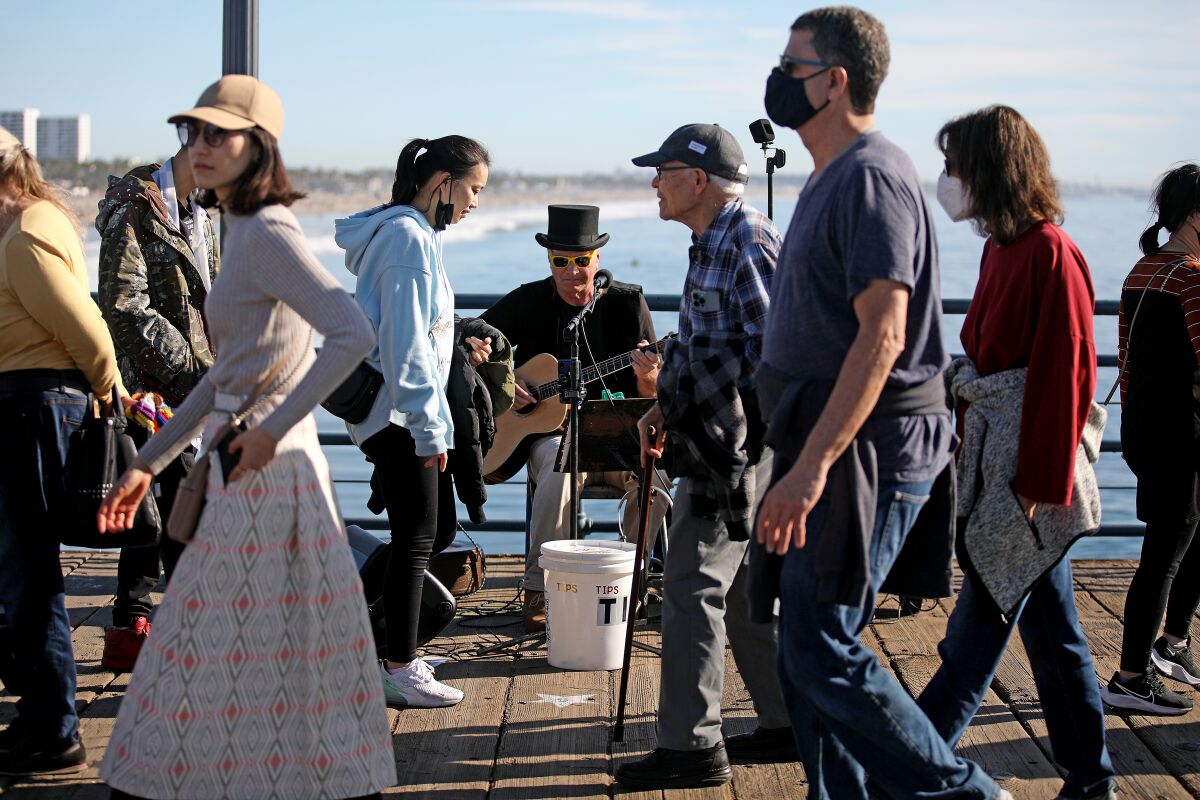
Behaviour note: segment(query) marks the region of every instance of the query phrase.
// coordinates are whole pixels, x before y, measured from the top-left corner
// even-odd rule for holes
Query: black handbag
[[[152,546],[158,545],[162,531],[161,516],[152,492],[147,493],[138,509],[131,527],[124,531],[100,533],[96,522],[100,506],[103,499],[136,458],[137,449],[129,431],[120,400],[113,390],[113,416],[105,416],[95,412],[96,404],[91,402],[92,413],[85,417],[79,429],[70,437],[64,468],[64,496],[59,511],[59,541],[65,545],[98,549]]]
[[[369,415],[384,380],[382,373],[364,361],[359,363],[355,369],[334,391],[321,405],[328,412],[352,424],[361,423]]]

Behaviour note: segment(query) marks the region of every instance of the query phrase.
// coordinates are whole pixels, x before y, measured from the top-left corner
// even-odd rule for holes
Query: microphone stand
[[[579,427],[579,414],[586,399],[586,387],[582,378],[582,368],[579,350],[579,338],[584,320],[593,312],[598,301],[607,290],[607,286],[595,291],[592,298],[565,327],[562,336],[570,342],[570,355],[565,368],[560,362],[559,393],[561,401],[569,406],[568,414],[569,450],[567,471],[570,477],[569,513],[570,525],[570,539],[575,540],[579,539],[579,488],[578,483]]]

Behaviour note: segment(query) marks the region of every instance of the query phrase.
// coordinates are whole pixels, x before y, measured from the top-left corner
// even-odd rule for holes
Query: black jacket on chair
[[[515,390],[512,349],[500,330],[477,318],[456,318],[455,345],[447,388],[447,395],[454,427],[454,447],[449,453],[448,468],[451,472],[458,497],[467,508],[471,521],[477,524],[487,521],[483,509],[487,496],[483,473],[484,457],[491,447],[495,433],[495,418],[512,407]],[[464,340],[473,336],[482,340],[490,336],[492,352],[488,361],[474,368],[470,362],[471,346]]]

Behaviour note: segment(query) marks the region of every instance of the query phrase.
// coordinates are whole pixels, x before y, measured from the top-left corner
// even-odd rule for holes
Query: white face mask
[[[949,217],[955,222],[967,219],[970,215],[970,197],[968,191],[959,178],[955,177],[943,172],[939,177],[937,185],[936,198]]]

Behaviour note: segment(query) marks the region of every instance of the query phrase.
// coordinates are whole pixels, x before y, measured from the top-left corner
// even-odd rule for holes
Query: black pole
[[[641,597],[641,579],[643,564],[643,552],[645,548],[656,463],[656,459],[649,457],[641,475],[641,488],[639,500],[640,514],[630,598],[630,611],[627,621],[625,642],[617,708],[617,716],[612,741],[622,742],[624,733],[625,708],[627,698],[629,671],[638,604]],[[652,442],[656,435],[655,429],[651,426],[646,433]]]
[[[579,488],[578,481],[579,471],[578,466],[579,448],[579,412],[584,399],[585,388],[582,381],[581,362],[579,352],[579,331],[582,326],[582,322],[572,330],[570,354],[570,381],[572,385],[568,427],[570,432],[568,470],[570,483],[569,506],[570,530],[570,540],[579,540]]]
[[[245,74],[257,77],[259,70],[258,58],[259,20],[259,0],[224,0],[223,9],[223,31],[222,74]]]
[[[775,169],[775,163],[773,158],[768,157],[766,161],[766,165],[768,196],[768,218],[773,220],[773,176]]]

